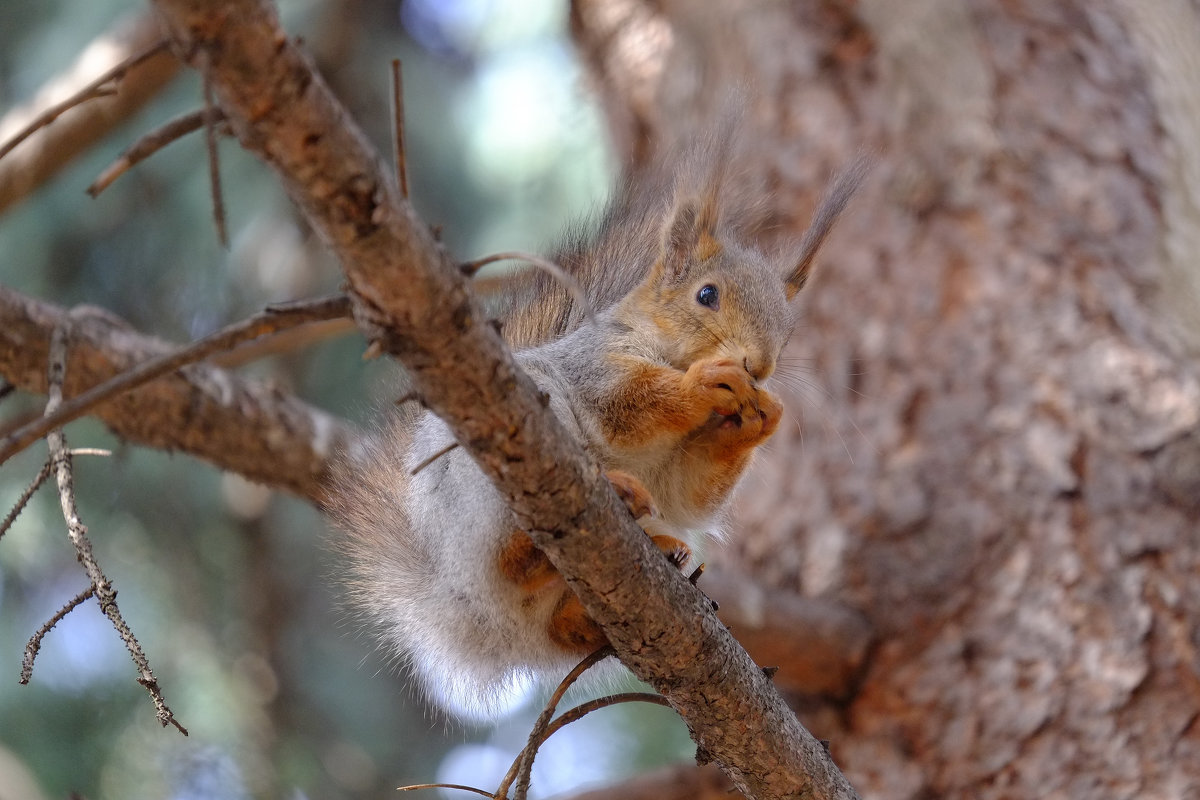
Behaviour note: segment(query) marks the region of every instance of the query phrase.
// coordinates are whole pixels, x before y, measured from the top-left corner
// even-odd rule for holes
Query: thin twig
[[[489,798],[494,796],[490,793],[479,788],[464,785],[443,783],[429,783],[425,784],[419,784],[397,787],[397,791],[409,791],[436,788],[447,788],[476,793]]]
[[[0,160],[23,141],[39,129],[50,124],[61,115],[72,108],[94,98],[115,93],[110,87],[105,89],[105,84],[120,80],[127,71],[165,49],[169,40],[163,39],[118,64],[66,99],[49,107],[7,141],[0,145]]]
[[[409,196],[406,160],[404,116],[403,83],[401,61],[393,58],[392,66],[394,129],[394,151],[398,181],[402,195],[406,200]]]
[[[87,574],[102,611],[109,619],[125,644],[138,671],[138,680],[148,691],[156,710],[156,715],[162,725],[172,725],[187,737],[188,732],[175,718],[173,713],[167,705],[141,645],[122,616],[116,602],[116,591],[97,563],[86,528],[80,520],[73,485],[72,459],[61,428],[54,428],[47,436],[51,462],[59,491],[60,503],[70,539]],[[52,415],[61,404],[65,377],[69,322],[56,327],[52,335],[49,355],[47,416]]]
[[[112,455],[112,451],[101,448],[72,448],[70,453],[72,457],[82,455],[90,455],[108,457]]]
[[[468,276],[473,276],[484,265],[505,260],[515,260],[524,261],[546,273],[565,287],[569,293],[578,304],[587,318],[594,322],[596,318],[593,308],[582,287],[575,278],[555,263],[538,255],[517,251],[511,251],[489,255],[460,265],[460,269]]]
[[[451,442],[450,444],[440,449],[414,467],[410,473],[411,476],[415,476],[435,461],[455,449],[460,445],[456,442]]]
[[[144,362],[64,402],[52,412],[20,428],[0,442],[0,464],[52,430],[84,415],[98,404],[164,375],[250,340],[285,329],[311,322],[349,316],[351,302],[343,294],[315,300],[270,306],[261,313],[223,329],[190,345]]]
[[[526,800],[530,782],[533,760],[538,750],[556,731],[594,711],[617,704],[633,702],[644,702],[669,708],[669,703],[664,696],[643,692],[631,692],[607,696],[589,701],[569,710],[546,727],[544,732],[530,752],[529,758],[523,766],[514,793],[514,800]]]
[[[559,730],[569,724],[596,710],[614,705],[633,702],[643,702],[664,707],[670,707],[669,701],[664,696],[645,692],[630,692],[606,696],[589,701],[569,710],[552,722],[547,728],[545,734],[542,738],[543,743]]]
[[[38,474],[18,499],[8,514],[0,525],[0,538],[5,534],[24,508],[33,495],[48,478],[51,472],[51,465],[48,460],[42,467]]]
[[[94,586],[89,586],[73,598],[57,612],[33,634],[26,646],[23,655],[19,683],[25,686],[31,681],[35,658],[39,652],[43,638],[71,611],[95,594]]]
[[[497,798],[505,798],[510,787],[520,772],[526,760],[532,765],[533,757],[559,703],[566,692],[578,679],[582,674],[596,664],[615,653],[611,646],[605,645],[587,656],[576,665],[559,684],[548,700],[530,732],[526,745],[518,755],[493,796]]]
[[[144,160],[169,144],[205,126],[207,115],[214,115],[213,125],[225,121],[224,113],[218,108],[204,108],[179,116],[141,137],[126,149],[113,163],[103,170],[86,191],[92,198],[96,197],[122,175],[138,163]]]
[[[219,243],[223,249],[227,249],[229,245],[220,173],[220,165],[216,130],[218,111],[214,99],[212,83],[209,76],[209,72],[206,68],[202,71],[203,85],[205,142],[208,159],[213,218]]]
[[[271,356],[297,351],[336,337],[356,332],[357,328],[352,317],[348,316],[311,322],[299,327],[292,328],[242,344],[229,351],[215,354],[208,359],[208,364],[229,370]]]

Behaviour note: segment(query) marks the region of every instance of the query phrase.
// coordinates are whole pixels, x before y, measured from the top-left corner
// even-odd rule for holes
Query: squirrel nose
[[[766,363],[758,362],[751,362],[749,355],[743,357],[743,367],[747,373],[757,381],[762,381],[769,377],[773,371],[773,363],[768,362],[764,359]]]

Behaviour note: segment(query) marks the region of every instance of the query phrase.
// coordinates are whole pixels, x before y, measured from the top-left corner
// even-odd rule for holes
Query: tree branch
[[[205,69],[235,134],[278,173],[290,194],[341,260],[356,301],[356,315],[367,334],[404,362],[424,403],[445,419],[457,439],[495,483],[519,521],[567,579],[628,666],[666,696],[687,724],[702,753],[720,762],[738,785],[757,798],[856,797],[821,745],[806,732],[767,679],[712,614],[708,600],[657,554],[590,460],[560,427],[469,293],[466,282],[395,187],[375,153],[298,48],[280,28],[274,9],[262,0],[155,0],[188,62]]]
[[[158,93],[179,70],[179,61],[166,52],[160,52],[125,73],[120,79],[115,94],[90,101],[67,111],[0,160],[0,212],[13,205],[47,181],[79,153],[83,152]],[[49,83],[26,105],[13,109],[0,118],[0,141],[6,141],[32,120],[93,82],[100,73],[147,49],[164,36],[156,15],[148,11],[131,18],[124,19],[96,39],[64,73]]]
[[[135,367],[56,406],[53,413],[48,412],[38,420],[22,427],[0,441],[0,464],[50,431],[82,416],[101,403],[185,366],[201,361],[211,355],[231,350],[240,344],[297,325],[313,321],[323,321],[348,315],[349,303],[345,296],[339,296],[269,307],[266,311],[221,330],[190,345],[141,362]]]
[[[45,636],[74,609],[95,595],[95,587],[89,584],[86,589],[78,593],[44,623],[30,638],[24,650],[19,680],[19,684],[26,685],[31,681],[35,662]],[[48,461],[47,467],[51,466]]]
[[[350,445],[356,434],[344,422],[269,387],[204,364],[195,364],[96,406],[94,413],[119,436],[145,446],[186,452],[266,485],[291,491],[317,502],[333,453]],[[165,342],[134,332],[126,323],[97,308],[66,310],[0,287],[0,371],[13,385],[39,394],[47,391],[45,370],[51,333],[70,316],[73,335],[65,393],[73,397],[153,358],[168,356],[176,350]]]
[[[115,84],[130,70],[164,50],[167,44],[166,40],[159,40],[140,52],[136,53],[94,79],[75,93],[61,101],[52,104],[43,110],[10,138],[0,143],[0,160],[30,136],[50,125],[63,114],[91,100],[116,94]]]

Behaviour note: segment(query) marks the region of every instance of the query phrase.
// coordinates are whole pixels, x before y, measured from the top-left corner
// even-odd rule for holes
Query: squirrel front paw
[[[712,414],[724,417],[737,416],[752,400],[754,389],[751,376],[741,365],[728,358],[699,360],[691,364],[684,375],[683,384],[684,391],[694,400],[694,409],[704,422]]]
[[[780,400],[772,393],[762,388],[756,388],[755,407],[741,414],[737,422],[730,421],[724,422],[718,430],[723,433],[730,434],[739,440],[756,445],[770,436],[776,429],[782,417],[783,406]]]
[[[684,376],[684,388],[695,400],[694,408],[698,425],[714,422],[719,438],[729,438],[756,443],[768,437],[776,428],[782,415],[782,405],[774,395],[759,386],[742,365],[728,358],[700,360],[691,365]]]

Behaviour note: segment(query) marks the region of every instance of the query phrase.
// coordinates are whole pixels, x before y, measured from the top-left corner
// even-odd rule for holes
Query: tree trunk
[[[795,365],[787,390],[790,414],[745,484],[735,546],[721,560],[739,560],[765,583],[851,603],[873,623],[878,643],[849,705],[809,715],[855,787],[867,797],[1200,797],[1200,675],[1199,668],[1200,366],[1195,359],[1200,267],[1190,263],[1200,225],[1200,159],[1194,152],[1200,125],[1200,11],[1189,2],[954,2],[950,0],[732,3],[575,0],[572,19],[577,40],[602,89],[618,145],[637,164],[705,129],[731,87],[742,86],[750,104],[738,164],[748,187],[769,197],[760,228],[781,242],[796,240],[828,175],[863,149],[879,154],[873,177],[824,252],[787,355]]]

